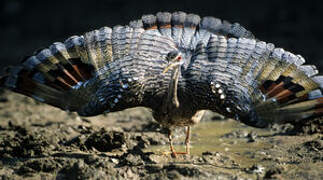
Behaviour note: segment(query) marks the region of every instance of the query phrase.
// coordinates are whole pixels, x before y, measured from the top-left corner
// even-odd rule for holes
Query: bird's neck
[[[164,104],[164,112],[170,113],[168,112],[171,111],[175,109],[179,108],[180,104],[179,100],[178,99],[178,82],[180,74],[180,66],[175,68],[174,68],[173,72],[172,70],[171,78],[169,83],[168,92],[167,98]]]

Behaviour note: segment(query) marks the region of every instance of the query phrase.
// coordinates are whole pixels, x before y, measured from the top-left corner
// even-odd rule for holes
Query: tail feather
[[[229,37],[233,37],[237,38],[242,37],[250,39],[254,39],[254,35],[249,31],[238,23],[231,23],[227,21],[212,17],[207,16],[202,18],[195,14],[187,14],[184,12],[179,11],[174,13],[164,12],[160,12],[155,15],[150,14],[146,15],[143,15],[141,19],[132,21],[129,24],[130,27],[135,28],[143,28],[146,30],[159,31],[159,33],[172,39],[173,39],[178,46],[192,49],[200,41],[206,43],[209,38],[211,34],[223,35]]]
[[[172,14],[168,12],[160,12],[156,14],[157,20],[157,25],[159,30],[161,34],[166,36],[170,38],[171,38],[171,18]]]

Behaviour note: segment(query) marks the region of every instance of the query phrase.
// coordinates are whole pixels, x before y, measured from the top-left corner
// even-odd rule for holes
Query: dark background
[[[321,69],[323,69],[323,23],[321,19],[323,16],[323,5],[322,1],[285,1],[281,0],[263,1],[257,1],[215,0],[211,1],[195,0],[169,1],[162,0],[156,1],[148,0],[144,1],[110,0],[94,0],[90,1],[80,0],[51,1],[37,0],[1,0],[0,5],[0,67],[11,64],[17,64],[23,56],[31,54],[35,50],[47,46],[56,41],[63,41],[68,37],[75,34],[80,34],[104,26],[122,25],[127,24],[130,20],[140,18],[142,14],[155,13],[159,11],[169,11],[171,12],[179,10],[198,14],[201,16],[213,16],[233,22],[238,22],[254,33],[257,38],[264,41],[274,43],[277,47],[281,47],[296,54],[301,54],[310,63],[316,64]]]

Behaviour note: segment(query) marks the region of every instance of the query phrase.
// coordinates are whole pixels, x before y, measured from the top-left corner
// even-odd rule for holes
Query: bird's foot
[[[161,153],[164,155],[168,155],[166,156],[171,155],[172,158],[177,158],[179,154],[180,155],[188,155],[191,153],[185,152],[173,152],[167,151],[169,152],[165,152]]]

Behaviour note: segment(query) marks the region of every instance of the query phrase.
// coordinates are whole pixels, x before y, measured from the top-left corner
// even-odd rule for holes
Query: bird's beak
[[[170,70],[171,69],[172,69],[176,68],[182,64],[182,61],[174,60],[170,63],[169,64],[163,71],[163,75],[164,74]]]

